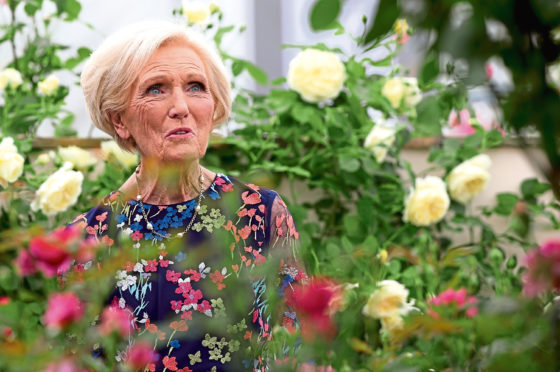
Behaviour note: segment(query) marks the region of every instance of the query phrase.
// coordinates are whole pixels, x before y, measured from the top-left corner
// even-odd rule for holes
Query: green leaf
[[[367,45],[376,39],[383,36],[388,33],[391,29],[394,23],[400,14],[397,1],[395,0],[380,0],[376,15],[374,22],[372,26],[363,40],[363,44]]]
[[[214,37],[214,40],[217,46],[221,45],[222,41],[224,35],[232,31],[235,27],[236,26],[233,25],[225,27],[220,27],[216,33]]]
[[[360,225],[361,226],[359,217],[354,215],[346,215],[343,219],[343,223],[346,234],[351,237],[356,237],[360,235],[361,231]]]
[[[419,77],[419,82],[421,85],[425,85],[434,81],[439,74],[439,66],[438,55],[434,53],[430,53],[426,58],[421,70]]]
[[[350,173],[355,172],[360,169],[360,162],[358,159],[347,157],[340,157],[339,160],[339,164],[342,170],[343,170]]]
[[[546,183],[540,183],[537,179],[533,178],[533,179],[524,180],[521,186],[521,191],[523,195],[524,199],[530,200],[537,196],[542,194],[550,189],[550,185]]]
[[[517,203],[518,199],[517,195],[510,193],[502,193],[497,195],[497,199],[498,205],[494,208],[494,212],[499,215],[508,216],[515,205]]]
[[[341,0],[318,0],[314,5],[311,11],[310,18],[310,22],[312,29],[316,31],[321,30],[330,29],[336,26],[335,22],[341,10]]]
[[[245,68],[248,72],[258,83],[262,85],[266,85],[268,81],[268,78],[266,73],[262,69],[255,65],[249,62],[245,62]]]
[[[421,101],[416,107],[417,112],[416,131],[415,136],[432,136],[441,134],[441,126],[440,122],[441,112],[437,98],[433,96],[429,96]]]

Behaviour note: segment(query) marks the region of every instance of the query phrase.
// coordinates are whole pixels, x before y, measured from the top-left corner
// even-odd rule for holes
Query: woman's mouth
[[[195,134],[194,133],[190,128],[183,127],[179,127],[181,128],[176,128],[172,130],[167,133],[166,138],[180,139],[181,138],[187,138]]]

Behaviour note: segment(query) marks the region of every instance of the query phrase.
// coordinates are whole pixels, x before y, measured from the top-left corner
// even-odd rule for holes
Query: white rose
[[[7,68],[0,72],[0,89],[5,89],[9,84],[12,88],[16,88],[22,84],[23,82],[22,76],[18,70],[11,68]]]
[[[183,0],[182,5],[182,10],[184,15],[188,20],[188,22],[194,24],[198,24],[206,22],[210,16],[211,12],[210,7],[201,1],[187,0]]]
[[[386,81],[382,89],[382,93],[390,102],[393,107],[397,109],[403,107],[406,109],[412,108],[418,104],[422,98],[420,89],[418,88],[417,79],[413,77],[395,77]]]
[[[381,124],[376,124],[371,130],[366,138],[364,143],[364,147],[368,148],[373,152],[378,163],[382,163],[387,155],[388,150],[393,144],[395,140],[395,129],[391,127],[385,126]]]
[[[5,137],[0,144],[0,185],[5,188],[8,186],[8,183],[13,183],[20,177],[23,172],[24,158],[17,152],[17,148],[14,144],[13,138],[9,137]]]
[[[81,172],[72,170],[72,163],[66,162],[61,168],[47,178],[37,191],[34,200],[31,204],[31,208],[35,211],[41,209],[45,215],[50,216],[65,211],[76,202],[81,192],[81,188],[84,176]]]
[[[134,166],[138,163],[138,157],[137,155],[124,150],[114,141],[105,141],[101,143],[101,149],[105,160],[109,161],[112,159],[114,159],[126,168],[130,168]]]
[[[50,157],[47,153],[42,153],[37,157],[36,162],[41,165],[45,165],[49,163],[51,158]]]
[[[61,147],[58,149],[58,153],[61,158],[64,162],[69,162],[73,164],[77,169],[83,170],[93,165],[97,162],[96,158],[88,151],[82,149],[76,146],[71,146],[67,147]]]
[[[490,177],[489,171],[488,171],[491,165],[491,160],[489,156],[485,154],[481,154],[463,162],[454,168],[449,174],[447,178],[448,187],[451,198],[462,203],[466,203],[482,191],[482,190],[487,184]]]
[[[416,179],[415,188],[412,188],[406,200],[403,218],[405,222],[409,221],[416,226],[426,226],[437,222],[443,218],[449,208],[450,200],[446,190],[446,185],[439,177],[431,176]]]
[[[310,102],[320,102],[336,98],[339,94],[346,78],[345,68],[343,64],[335,53],[313,49],[306,49],[298,54],[290,63],[287,78],[288,86],[300,94],[303,100]]]
[[[381,319],[386,318],[399,317],[408,314],[413,308],[414,300],[407,302],[409,291],[401,284],[393,280],[385,280],[378,283],[378,287],[370,296],[367,303],[362,309],[362,313],[367,316]]]
[[[56,76],[52,75],[50,75],[44,80],[38,83],[38,87],[41,92],[46,95],[50,95],[51,94],[58,88],[59,84],[59,80]]]

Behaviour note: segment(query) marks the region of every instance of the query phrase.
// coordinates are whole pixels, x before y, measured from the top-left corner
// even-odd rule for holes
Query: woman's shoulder
[[[70,225],[76,225],[80,227],[85,228],[93,226],[98,224],[102,227],[112,213],[113,207],[117,202],[121,200],[121,191],[113,191],[108,195],[103,198],[99,203],[89,210],[79,215],[74,218]]]

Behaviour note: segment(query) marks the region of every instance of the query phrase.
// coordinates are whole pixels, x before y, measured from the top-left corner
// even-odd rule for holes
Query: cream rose
[[[320,102],[336,98],[339,94],[346,78],[345,68],[337,54],[330,52],[313,49],[306,49],[298,54],[290,63],[287,77],[287,81],[290,88],[298,92],[304,101],[313,102]]]
[[[409,222],[417,226],[426,226],[439,221],[444,217],[449,207],[450,200],[446,190],[446,185],[439,177],[431,176],[416,179],[415,188],[412,188],[406,200],[403,218],[405,222]]]
[[[370,317],[382,319],[386,318],[399,317],[408,314],[413,308],[414,300],[407,302],[409,291],[401,284],[393,280],[385,280],[378,283],[378,287],[370,296],[366,304],[362,310],[363,314]]]
[[[49,95],[53,93],[59,86],[59,79],[54,75],[49,75],[45,80],[41,81],[38,83],[38,87],[41,92],[46,95]]]
[[[392,336],[395,332],[402,330],[404,327],[404,323],[402,318],[399,314],[394,316],[386,317],[385,318],[381,318],[381,324],[382,326],[381,331],[387,332],[388,334]]]
[[[36,162],[36,163],[41,165],[45,165],[49,163],[51,159],[49,155],[46,153],[42,153],[37,157]]]
[[[13,138],[9,137],[5,137],[0,144],[0,185],[5,188],[8,186],[8,183],[13,183],[20,177],[23,172],[24,158],[17,152],[17,148],[14,144]]]
[[[72,163],[66,162],[61,168],[47,178],[37,191],[34,200],[31,204],[31,208],[35,211],[41,209],[45,215],[50,216],[65,211],[76,202],[81,192],[81,188],[84,176],[81,172],[72,170]]]
[[[417,79],[413,77],[395,77],[386,81],[382,89],[382,93],[390,102],[393,107],[397,109],[403,108],[408,109],[412,108],[420,102],[421,98],[421,92],[418,87]]]
[[[451,198],[462,203],[466,203],[471,200],[474,196],[478,195],[487,184],[490,177],[489,169],[491,165],[491,160],[489,156],[485,154],[481,154],[463,162],[454,168],[449,174],[447,178],[447,184]]]
[[[119,163],[126,168],[130,168],[134,166],[138,163],[138,157],[137,155],[124,150],[114,141],[106,141],[101,143],[101,149],[104,157],[106,161],[110,161],[112,159],[116,160]]]
[[[0,89],[5,89],[9,84],[12,88],[16,88],[21,85],[23,81],[21,73],[15,69],[11,68],[5,68],[0,74]]]
[[[82,149],[76,146],[70,146],[68,147],[61,147],[58,149],[58,153],[61,158],[64,162],[70,162],[76,169],[84,170],[93,165],[97,162],[96,158],[88,151]]]
[[[210,7],[203,2],[199,1],[187,0],[183,0],[182,5],[182,10],[184,15],[187,19],[189,23],[194,24],[198,24],[206,22],[210,16],[211,12]]]
[[[378,163],[382,163],[387,155],[388,150],[393,144],[395,140],[395,131],[393,128],[380,124],[376,124],[371,130],[365,140],[364,146],[373,152],[376,159]]]

